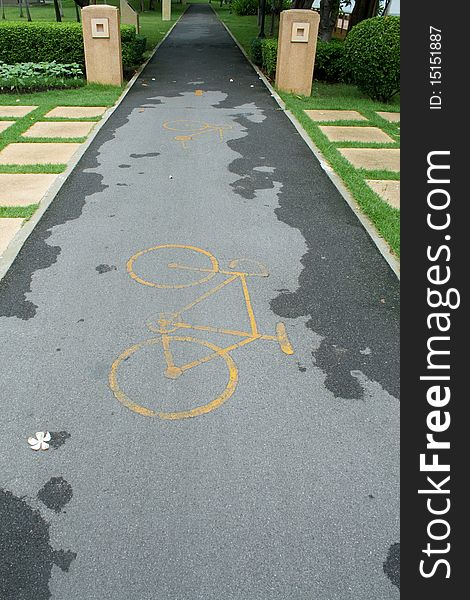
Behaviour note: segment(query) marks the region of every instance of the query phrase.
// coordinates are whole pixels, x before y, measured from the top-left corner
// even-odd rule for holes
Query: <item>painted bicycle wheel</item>
[[[175,244],[167,244],[152,247],[141,251],[132,256],[127,263],[127,270],[130,276],[140,284],[156,288],[171,289],[179,289],[201,284],[206,282],[213,278],[219,271],[218,261],[210,252],[194,246]]]
[[[195,344],[203,348],[212,351],[205,357],[193,364],[189,363],[180,368],[173,366],[167,382],[172,379],[184,381],[185,374],[193,369],[204,369],[206,364],[217,362],[217,374],[223,362],[228,372],[228,380],[222,392],[220,392],[211,401],[181,410],[169,411],[150,408],[155,399],[132,399],[132,395],[141,397],[143,385],[137,381],[134,386],[134,394],[127,389],[124,376],[122,372],[126,367],[130,359],[134,361],[136,372],[143,373],[139,361],[143,362],[143,353],[147,350],[159,345],[163,346],[162,337],[152,338],[136,344],[127,349],[114,361],[109,374],[109,385],[117,400],[123,405],[132,411],[143,416],[152,417],[168,420],[177,420],[195,417],[208,413],[218,408],[234,394],[238,380],[238,371],[235,363],[229,353],[224,353],[223,349],[205,340],[190,337],[168,336],[167,339],[171,345],[178,344]],[[163,352],[157,354],[161,359],[161,370],[157,361],[154,365],[151,372],[162,374],[168,371]],[[155,395],[166,392],[162,389],[155,389]],[[171,397],[171,387],[168,393]],[[209,381],[202,376],[202,380]]]

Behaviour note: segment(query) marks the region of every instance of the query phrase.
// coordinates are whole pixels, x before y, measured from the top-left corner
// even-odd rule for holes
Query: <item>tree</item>
[[[337,21],[340,7],[340,0],[320,0],[320,14],[319,35],[319,39],[326,42],[330,41]]]
[[[349,24],[348,30],[350,31],[352,27],[361,21],[370,18],[377,16],[380,5],[379,0],[356,0],[350,19]]]

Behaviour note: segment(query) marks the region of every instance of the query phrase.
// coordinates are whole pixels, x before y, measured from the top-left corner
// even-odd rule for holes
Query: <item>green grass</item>
[[[314,81],[312,97],[303,97],[292,94],[280,93],[287,107],[296,117],[334,170],[341,178],[361,209],[372,221],[380,235],[385,239],[396,256],[400,256],[400,211],[388,205],[365,183],[365,179],[399,179],[399,173],[387,171],[366,171],[354,168],[338,151],[338,147],[399,147],[399,124],[387,122],[374,111],[393,111],[399,109],[397,98],[391,105],[375,102],[363,96],[354,86],[343,84],[326,84]],[[310,109],[335,109],[356,110],[369,120],[358,123],[351,120],[348,124],[359,126],[378,126],[397,141],[393,144],[373,144],[338,142],[330,142],[318,127],[326,123],[312,121],[303,111]],[[346,123],[336,121],[337,125]]]
[[[0,207],[0,218],[20,218],[29,219],[34,213],[37,209],[39,205],[33,203],[33,205],[17,207]]]
[[[22,118],[5,118],[1,120],[12,120],[16,122],[0,134],[0,151],[10,143],[66,142],[84,142],[87,138],[38,138],[30,139],[22,137],[23,133],[37,121],[48,120],[44,115],[57,106],[111,106],[116,102],[122,91],[122,87],[91,84],[79,89],[63,90],[55,90],[26,94],[0,94],[0,105],[32,105],[38,107]],[[61,173],[67,168],[66,164],[39,164],[35,165],[0,165],[0,173]],[[32,205],[27,207],[0,207],[0,217],[13,217],[30,218],[38,206]],[[100,118],[94,118],[89,120],[96,121]]]
[[[293,113],[334,170],[340,177],[365,215],[373,222],[378,232],[386,241],[398,258],[400,254],[400,211],[387,204],[365,183],[365,179],[386,179],[399,180],[399,173],[387,171],[366,171],[354,168],[337,150],[341,147],[373,147],[399,148],[400,136],[399,123],[390,123],[378,115],[376,111],[400,112],[400,100],[397,94],[389,104],[372,101],[361,93],[354,85],[340,84],[327,84],[314,80],[311,97],[304,97],[293,94],[279,93],[288,109]],[[330,142],[318,126],[327,124],[332,125],[373,126],[378,127],[392,138],[393,142],[387,144],[339,142]],[[218,2],[211,3],[219,17],[227,26],[249,56],[251,42],[258,34],[257,17],[253,16],[240,17],[230,13],[227,6],[220,7]],[[359,112],[368,120],[363,122],[351,121],[336,121],[314,122],[303,112],[309,109],[323,109],[354,110]],[[268,30],[268,16],[266,30]]]
[[[0,167],[0,173],[18,174],[25,173],[47,173],[58,174],[63,172],[66,168],[68,164],[46,164],[24,165],[14,165],[2,164]]]

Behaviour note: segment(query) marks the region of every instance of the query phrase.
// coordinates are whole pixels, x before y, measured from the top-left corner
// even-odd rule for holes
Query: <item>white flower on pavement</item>
[[[49,442],[51,438],[51,434],[48,432],[36,432],[36,437],[29,437],[27,441],[30,445],[32,450],[46,450],[49,448],[49,444],[46,442]]]

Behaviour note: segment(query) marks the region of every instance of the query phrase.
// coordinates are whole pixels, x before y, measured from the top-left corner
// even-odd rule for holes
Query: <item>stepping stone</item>
[[[13,143],[6,146],[0,153],[0,164],[16,164],[20,165],[43,164],[60,164],[67,163],[81,144],[77,143],[62,143]]]
[[[0,206],[27,206],[33,204],[38,204],[57,177],[57,174],[12,174],[0,173]]]
[[[377,142],[392,143],[395,141],[379,128],[375,127],[334,126],[319,126],[320,130],[328,137],[330,141],[339,142],[343,141],[360,142]]]
[[[90,132],[96,123],[94,122],[35,122],[23,135],[23,137],[36,138],[73,138],[86,137]]]
[[[87,118],[101,116],[107,109],[107,107],[82,107],[78,106],[70,107],[59,106],[48,112],[45,117],[51,118],[55,117],[62,118]]]
[[[369,170],[387,170],[400,172],[400,149],[364,148],[340,148],[339,151],[355,168]]]
[[[374,191],[386,202],[395,208],[400,208],[400,181],[392,180],[366,180],[366,182],[369,186]]]
[[[9,127],[15,123],[15,121],[0,121],[0,133],[1,133],[7,129]]]
[[[381,112],[377,111],[377,114],[380,116],[384,119],[390,122],[400,122],[400,112]]]
[[[314,121],[328,121],[349,120],[366,121],[367,119],[358,112],[353,110],[305,110],[305,113]]]
[[[39,107],[35,106],[21,106],[0,106],[0,117],[19,117],[19,118],[24,116]]]
[[[23,219],[19,218],[0,218],[0,257],[7,248],[9,244],[21,227],[22,225]]]

